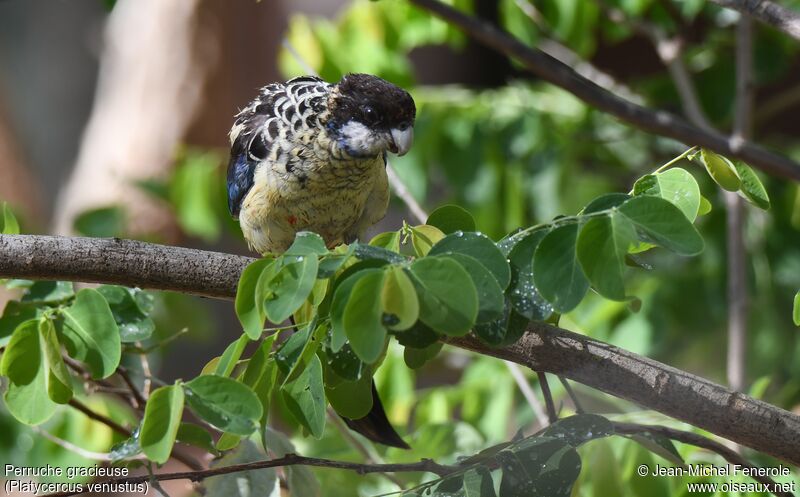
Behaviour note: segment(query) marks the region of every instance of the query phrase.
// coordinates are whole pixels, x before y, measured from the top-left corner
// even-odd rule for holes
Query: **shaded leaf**
[[[262,303],[257,301],[256,288],[261,275],[265,268],[269,265],[273,263],[273,260],[267,258],[260,259],[250,264],[245,268],[240,277],[238,284],[235,303],[235,311],[245,333],[252,339],[257,339],[262,333],[266,316]]]
[[[556,311],[563,313],[570,311],[578,305],[585,295],[589,287],[589,283],[578,262],[576,249],[578,230],[578,224],[568,224],[553,229],[545,235],[539,244],[535,252],[533,262],[533,275],[534,283],[543,297],[551,303]]]
[[[220,430],[243,436],[251,434],[257,427],[262,415],[261,403],[253,391],[242,383],[234,379],[213,375],[201,375],[183,385],[186,392],[186,401],[191,410],[199,417]]]
[[[78,292],[72,305],[62,310],[64,318],[63,335],[66,340],[66,345],[70,355],[86,363],[89,368],[94,379],[105,378],[113,374],[119,364],[121,355],[121,343],[118,326],[106,300],[96,289],[83,289]]]
[[[469,275],[460,264],[447,257],[429,257],[414,261],[410,269],[420,300],[420,320],[434,330],[445,334],[459,336],[466,334],[475,323],[478,309],[478,298],[476,289]]]
[[[367,363],[373,363],[379,358],[383,351],[386,340],[386,329],[383,324],[383,313],[381,307],[381,295],[386,275],[386,271],[376,271],[361,277],[354,285],[344,308],[341,322],[352,349],[360,359]]]
[[[770,200],[765,188],[755,172],[749,165],[741,161],[734,161],[733,163],[741,180],[741,192],[747,200],[761,209],[766,210],[770,209]]]
[[[84,211],[78,215],[73,224],[74,231],[80,235],[91,237],[120,237],[124,235],[125,231],[125,212],[120,206],[110,206]]]
[[[497,280],[500,287],[504,290],[510,282],[510,270],[507,260],[496,244],[488,237],[480,233],[466,232],[455,232],[447,236],[433,246],[428,255],[438,255],[448,253],[458,253],[470,256],[476,259],[488,269]]]
[[[460,206],[449,204],[436,209],[429,215],[425,224],[434,226],[440,230],[445,234],[450,234],[457,231],[470,232],[476,230],[476,224],[471,214]]]
[[[325,396],[322,379],[322,367],[318,357],[314,354],[301,374],[294,379],[282,385],[281,390],[284,400],[289,410],[298,422],[302,425],[317,439],[321,438],[325,424]]]
[[[581,228],[577,240],[577,256],[584,273],[598,293],[609,299],[618,300],[626,300],[623,278],[624,263],[628,248],[635,238],[635,233],[632,225],[625,217],[615,213],[608,215],[589,219]]]
[[[677,207],[670,202],[660,198],[651,196],[638,196],[630,199],[618,207],[618,212],[627,218],[634,226],[641,241],[656,244],[683,255],[694,255],[702,251],[704,246],[703,240],[695,228]]]

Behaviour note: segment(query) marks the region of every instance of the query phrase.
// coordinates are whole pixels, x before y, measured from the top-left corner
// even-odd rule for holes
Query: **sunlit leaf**
[[[374,363],[380,356],[386,343],[386,329],[383,323],[383,317],[381,295],[386,274],[383,270],[365,275],[356,282],[351,291],[343,312],[341,324],[353,350],[360,359],[367,363]]]
[[[266,316],[262,303],[256,301],[256,287],[262,273],[267,266],[274,262],[270,259],[260,259],[246,266],[239,279],[235,303],[235,310],[238,318],[246,334],[253,340],[257,339],[262,333]]]
[[[180,385],[176,384],[159,388],[152,392],[147,402],[141,428],[140,443],[142,450],[149,459],[160,464],[166,462],[169,457],[177,435],[183,410],[184,400],[184,393]]]
[[[460,253],[475,258],[489,270],[497,280],[500,287],[504,290],[510,282],[510,272],[509,265],[503,254],[494,242],[484,234],[458,231],[447,236],[433,246],[428,256],[439,255],[449,253]]]
[[[709,150],[703,149],[700,154],[700,158],[707,171],[714,181],[723,189],[734,192],[739,190],[741,186],[741,181],[736,171],[734,164],[728,159]]]
[[[689,172],[681,168],[672,168],[660,173],[647,175],[637,181],[634,186],[634,195],[654,195],[669,201],[677,206],[690,221],[694,221],[698,215],[701,195],[697,182]]]
[[[741,192],[747,200],[761,209],[766,210],[770,209],[770,200],[766,190],[755,172],[749,165],[741,161],[732,161],[741,181]]]
[[[64,325],[62,329],[68,351],[72,356],[86,363],[95,379],[105,378],[113,374],[119,364],[121,356],[121,343],[119,329],[108,304],[105,299],[96,289],[83,289],[78,292],[72,305],[62,310],[64,317]]]
[[[640,240],[646,242],[656,244],[682,255],[694,255],[699,253],[703,250],[704,244],[703,240],[693,225],[677,207],[669,201],[656,197],[644,195],[633,197],[617,208],[619,213],[626,217],[634,226]]]
[[[382,321],[389,330],[405,330],[409,328],[417,321],[419,314],[419,302],[412,282],[401,267],[395,266],[386,270],[381,294]]]
[[[445,235],[437,227],[426,225],[425,225],[411,227],[411,239],[414,250],[414,254],[419,257],[427,255],[433,245],[440,241]]]

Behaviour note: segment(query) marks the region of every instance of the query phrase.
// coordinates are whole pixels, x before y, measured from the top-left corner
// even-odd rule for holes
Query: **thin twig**
[[[68,441],[55,436],[43,429],[37,426],[30,427],[38,434],[46,439],[70,452],[74,453],[81,457],[92,460],[107,462],[112,461],[111,454],[89,451]]]
[[[387,163],[386,170],[391,187],[397,197],[401,199],[408,208],[412,215],[416,218],[419,223],[424,224],[428,218],[428,214],[426,212],[416,200],[396,173],[390,164]]]
[[[586,412],[582,407],[574,391],[569,383],[567,379],[559,375],[558,377],[559,379],[573,403],[575,410],[577,414],[581,414]]]
[[[92,410],[73,397],[68,404],[88,417],[107,426],[108,427],[127,438],[131,436],[131,431],[109,418]]]
[[[524,397],[531,408],[540,426],[548,426],[550,422],[542,404],[536,396],[527,379],[519,366],[515,363],[508,361],[503,361]]]
[[[151,372],[148,358],[146,353],[139,355],[142,372],[143,380],[142,395],[145,399],[149,399],[152,382],[151,377]],[[141,342],[136,342],[135,345],[141,348]]]
[[[330,407],[328,410],[328,419],[332,421],[334,425],[346,441],[362,455],[367,463],[371,464],[375,463],[380,464],[384,464],[382,458],[353,435],[351,431],[343,421],[341,417],[336,414]],[[403,490],[405,486],[401,480],[391,473],[380,473],[383,476]]]
[[[730,388],[736,391],[741,391],[745,388],[746,374],[746,352],[748,308],[747,262],[744,238],[744,204],[740,196],[733,192],[725,192],[727,228],[727,273],[728,327],[727,378]],[[734,124],[734,136],[737,143],[744,142],[750,138],[752,133],[753,71],[753,44],[752,21],[746,17],[741,17],[737,25],[736,44],[736,94]]]
[[[130,377],[128,370],[123,365],[119,365],[116,372],[123,380],[129,389],[134,401],[133,406],[135,408],[142,407],[146,404],[146,400],[144,396],[135,385]]]
[[[558,416],[552,394],[546,377],[546,373],[539,371],[537,371],[538,378],[547,409],[548,418],[551,424],[558,420]]]
[[[278,467],[284,467],[300,465],[324,468],[342,469],[356,472],[361,475],[388,472],[424,472],[433,473],[442,477],[462,469],[458,466],[441,465],[427,458],[415,463],[379,464],[364,464],[318,458],[306,457],[294,454],[289,454],[280,458],[195,471],[156,474],[152,477],[157,481],[164,481],[186,479],[196,482],[214,476],[239,472]],[[131,485],[150,481],[150,475],[137,476],[104,480],[103,483],[109,483],[119,485],[126,484]],[[63,492],[50,494],[44,497],[65,497],[78,494],[78,492]]]

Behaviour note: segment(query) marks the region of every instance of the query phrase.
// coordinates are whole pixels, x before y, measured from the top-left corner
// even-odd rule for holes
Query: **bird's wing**
[[[330,85],[318,78],[309,76],[292,79],[285,84],[273,84],[265,86],[254,100],[238,114],[230,133],[231,151],[227,175],[229,211],[234,217],[238,216],[241,204],[246,195],[253,185],[256,167],[268,159],[277,141],[293,141],[295,133],[302,129],[316,128],[319,124],[317,117],[326,104],[326,98]]]

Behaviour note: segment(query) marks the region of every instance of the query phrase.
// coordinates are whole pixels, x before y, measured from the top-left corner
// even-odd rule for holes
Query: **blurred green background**
[[[73,167],[93,144],[85,126],[104,101],[93,96],[108,62],[103,42],[110,17],[136,23],[134,2],[11,0],[0,5],[0,196],[11,201],[27,232],[74,232],[94,236],[121,236],[246,253],[237,225],[230,220],[225,207],[226,134],[234,115],[263,84],[307,73],[304,63],[330,82],[349,72],[374,73],[410,90],[418,106],[415,143],[409,155],[391,160],[396,171],[425,209],[456,202],[474,214],[479,230],[497,239],[512,230],[575,212],[598,194],[630,190],[632,181],[682,152],[687,146],[635,130],[524,72],[517,64],[466,39],[463,34],[403,1],[194,2],[189,39],[214,55],[197,59],[205,64],[192,109],[178,108],[183,122],[157,175],[124,179],[134,194],[113,202],[102,200],[74,214],[66,228],[56,221],[70,195],[91,195],[98,185],[84,182],[79,190],[64,187],[81,172]],[[453,0],[448,2],[503,27],[526,43],[570,56],[574,67],[589,61],[649,107],[683,112],[673,83],[652,42],[633,27],[639,21],[685,41],[683,57],[705,112],[718,129],[731,130],[734,106],[736,14],[699,0],[597,0]],[[707,249],[694,259],[659,253],[646,258],[653,269],[633,275],[628,290],[643,301],[640,312],[592,294],[560,325],[721,383],[726,382],[726,286],[725,203],[708,176],[687,163],[714,208],[697,222]],[[413,461],[425,456],[445,463],[511,437],[518,429],[531,434],[538,424],[503,363],[450,350],[422,369],[408,370],[399,348],[392,351],[376,376],[391,419],[407,434],[414,451],[378,450],[386,461]],[[747,393],[786,409],[800,412],[800,338],[791,318],[792,299],[800,286],[800,189],[796,183],[762,176],[772,201],[771,212],[746,207],[746,241],[750,306],[747,349]],[[800,50],[796,40],[756,24],[754,43],[755,76],[754,140],[800,161]],[[155,372],[166,380],[194,375],[240,333],[230,304],[159,293],[157,326],[158,340],[188,329],[150,359]],[[683,495],[686,482],[710,479],[640,479],[631,468],[658,459],[632,442],[616,439],[595,442],[582,449],[585,467],[574,495]],[[0,460],[24,464],[74,457],[0,415]],[[315,471],[327,496],[373,495],[395,488],[384,479],[333,471]],[[681,425],[579,385],[578,392],[589,410],[631,420]],[[78,415],[64,415],[47,429],[95,450],[107,450],[112,434],[101,435]],[[305,455],[356,460],[360,457],[331,426],[322,441],[295,437],[299,451]],[[414,223],[404,205],[395,198],[390,215],[372,233],[398,228],[404,219]],[[720,461],[713,455],[680,446],[688,461]],[[572,408],[559,384],[551,382],[567,413]],[[139,214],[140,202],[153,202],[155,214]],[[609,20],[611,11],[627,15],[627,23]],[[284,416],[279,428],[300,435]],[[107,409],[120,409],[110,400],[97,399]],[[181,40],[171,40],[162,50],[176,49]],[[154,118],[151,127],[168,126]]]

